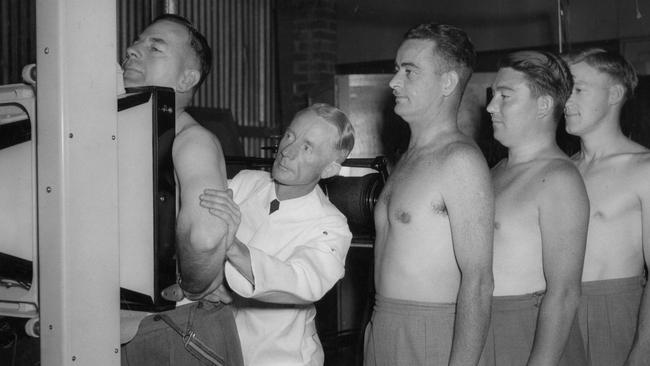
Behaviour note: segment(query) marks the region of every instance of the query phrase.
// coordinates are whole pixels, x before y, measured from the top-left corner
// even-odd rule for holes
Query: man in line
[[[492,178],[495,190],[494,272],[494,292],[491,329],[486,344],[484,358],[488,365],[566,365],[577,366],[586,364],[580,336],[575,316],[580,296],[580,282],[588,222],[589,203],[581,175],[555,142],[557,124],[571,91],[572,80],[568,67],[559,57],[546,52],[522,51],[508,55],[500,61],[499,70],[492,87],[494,95],[486,110],[491,114],[495,139],[508,149],[508,156],[492,168]]]
[[[376,300],[373,314],[365,335],[365,365],[475,365],[479,359],[488,329],[493,284],[492,279],[493,196],[488,167],[479,149],[472,139],[459,131],[457,124],[458,109],[463,91],[471,75],[475,57],[474,48],[464,31],[453,26],[431,23],[420,25],[408,31],[396,55],[396,72],[390,83],[396,101],[395,112],[407,122],[411,130],[409,146],[391,173],[375,207],[375,274]]]
[[[344,274],[345,259],[352,237],[345,217],[328,199],[318,185],[319,180],[336,175],[354,144],[354,131],[346,115],[334,107],[324,104],[315,104],[297,113],[281,140],[271,172],[243,170],[229,182],[230,190],[206,190],[201,197],[201,206],[238,228],[236,238],[227,251],[225,274],[229,285],[237,295],[233,303],[245,364],[253,366],[276,365],[324,365],[324,353],[317,334],[315,323],[316,310],[313,303],[322,298]]]
[[[650,262],[650,150],[632,141],[621,132],[620,119],[622,106],[632,96],[637,83],[637,76],[632,66],[618,54],[597,49],[590,49],[567,56],[575,84],[565,110],[567,131],[581,138],[581,150],[572,158],[584,180],[590,200],[590,218],[582,281],[582,299],[578,314],[588,356],[592,365],[650,365],[650,296],[644,288],[644,266]]]
[[[198,299],[218,288],[222,283],[226,246],[229,234],[226,222],[211,215],[196,204],[196,197],[207,187],[226,189],[226,175],[224,158],[218,139],[211,133],[202,127],[185,111],[194,93],[211,69],[211,50],[204,37],[184,18],[173,15],[165,15],[156,19],[127,50],[127,58],[123,65],[125,88],[151,85],[169,87],[175,90],[176,135],[172,146],[172,156],[180,194],[180,208],[177,219],[177,251],[183,290],[194,299]],[[202,361],[186,350],[182,338],[167,321],[175,324],[181,331],[194,330],[197,339],[209,347],[198,351],[209,358],[231,365],[242,365],[242,357],[232,312],[222,304],[213,304],[206,302],[198,302],[178,307],[171,311],[149,316],[142,321],[134,339],[122,347],[122,365],[159,365],[166,364],[189,365],[203,365]]]

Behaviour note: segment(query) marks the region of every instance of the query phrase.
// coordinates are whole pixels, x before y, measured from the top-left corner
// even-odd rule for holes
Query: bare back
[[[492,214],[492,201],[488,170],[477,147],[466,137],[457,132],[438,139],[439,143],[411,149],[403,156],[390,176],[379,198],[375,211],[376,240],[375,245],[375,282],[377,292],[386,297],[417,301],[451,303],[456,302],[461,274],[459,266],[467,263],[469,249],[466,243],[471,241],[479,247],[486,241],[482,239],[467,240],[467,234],[479,232],[478,236],[491,236]],[[478,263],[491,260],[491,246],[474,251],[472,260]],[[473,200],[477,206],[474,213],[456,198],[460,196]],[[458,229],[463,225],[473,225],[481,228]],[[475,214],[478,219],[469,218]]]
[[[650,220],[648,216],[650,201],[650,150],[631,142],[625,152],[588,162],[576,156],[574,160],[585,182],[590,201],[590,218],[582,281],[591,281],[639,276],[643,273],[644,261],[643,238],[649,235]],[[646,245],[650,247],[650,239],[646,239]]]
[[[587,212],[588,202],[584,186],[577,171],[566,157],[558,152],[531,161],[510,165],[504,160],[494,167],[492,171],[495,194],[494,262],[493,267],[495,287],[494,296],[518,295],[540,291],[547,289],[547,279],[556,277],[565,278],[574,277],[579,279],[586,229]],[[572,266],[562,266],[559,262],[574,258]],[[561,272],[576,272],[574,276]]]

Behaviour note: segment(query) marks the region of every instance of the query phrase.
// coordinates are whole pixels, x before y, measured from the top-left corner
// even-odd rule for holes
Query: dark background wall
[[[338,53],[339,63],[346,63],[384,59],[392,59],[401,37],[407,29],[418,23],[434,20],[457,25],[465,29],[473,40],[478,51],[482,51],[541,46],[558,43],[558,14],[556,1],[521,0],[441,0],[435,1],[421,0],[394,1],[390,0],[337,0]],[[579,43],[615,39],[623,39],[630,42],[643,38],[647,41],[650,36],[650,2],[629,0],[564,0],[564,39],[570,43]],[[646,46],[644,55],[646,62],[650,56],[650,49]],[[637,19],[636,3],[641,17]]]

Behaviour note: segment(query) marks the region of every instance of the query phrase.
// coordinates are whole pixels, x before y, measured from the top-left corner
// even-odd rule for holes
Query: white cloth
[[[352,238],[345,216],[331,203],[318,186],[310,193],[302,197],[280,201],[280,209],[269,216],[269,203],[276,198],[274,184],[268,172],[256,171],[242,171],[230,181],[229,187],[234,191],[234,200],[240,207],[242,219],[236,237],[249,247],[255,286],[253,286],[227,261],[225,268],[226,279],[233,291],[247,299],[236,299],[234,303],[235,318],[242,345],[244,361],[247,366],[279,365],[323,365],[324,354],[316,332],[314,302],[323,297],[344,274],[344,263]]]

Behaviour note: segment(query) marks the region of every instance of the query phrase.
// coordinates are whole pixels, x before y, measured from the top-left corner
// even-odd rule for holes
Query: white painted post
[[[40,298],[41,364],[45,366],[68,365],[116,366],[120,364],[119,345],[119,247],[117,203],[117,168],[116,43],[116,0],[37,0],[37,137]]]

